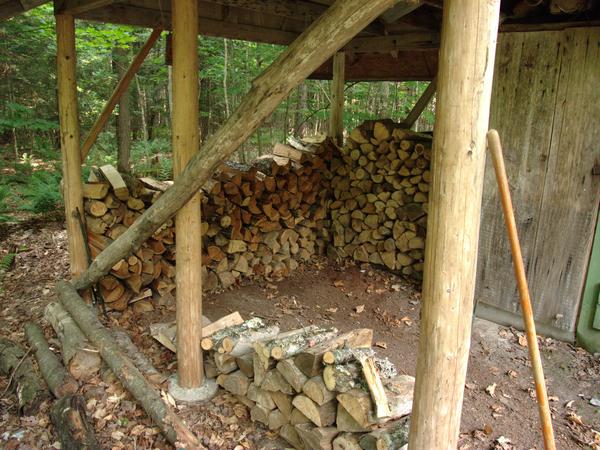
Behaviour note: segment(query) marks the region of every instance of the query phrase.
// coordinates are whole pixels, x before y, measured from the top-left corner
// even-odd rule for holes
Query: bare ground
[[[352,265],[341,267],[321,260],[302,268],[291,277],[277,283],[251,284],[204,298],[204,314],[213,319],[238,309],[245,317],[256,315],[279,321],[283,330],[314,323],[334,325],[343,331],[358,327],[373,327],[380,353],[390,358],[402,372],[414,375],[417,356],[420,295],[415,288],[385,272]],[[522,333],[477,319],[473,327],[471,351],[462,417],[459,449],[542,449],[533,382]],[[24,344],[23,323],[28,320],[41,321],[45,304],[56,299],[52,288],[55,282],[67,276],[66,236],[61,223],[32,223],[0,229],[0,250],[5,253],[11,244],[16,244],[20,250],[15,266],[0,281],[0,334]],[[548,384],[558,449],[600,449],[600,410],[590,405],[590,398],[600,398],[600,358],[572,345],[550,339],[539,338]],[[81,387],[91,420],[104,449],[164,449],[171,448],[137,405],[111,376],[106,374]],[[182,407],[179,412],[210,449],[283,448],[284,444],[268,431],[249,422],[247,410],[226,393],[220,393],[213,402],[204,406]],[[7,377],[0,377],[0,449],[36,449],[59,448],[44,405],[36,416],[19,417],[11,387],[7,388]],[[167,374],[177,370],[174,355],[154,341],[148,334],[148,324],[174,318],[174,305],[168,305],[140,315],[129,312],[111,315],[110,323],[128,328],[134,341]],[[47,337],[52,338],[51,330],[46,327]]]

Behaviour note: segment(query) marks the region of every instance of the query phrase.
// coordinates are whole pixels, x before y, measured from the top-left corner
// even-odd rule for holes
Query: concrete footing
[[[179,403],[200,403],[205,402],[211,399],[215,396],[218,389],[218,386],[214,379],[205,378],[203,384],[197,388],[184,388],[179,385],[177,376],[176,374],[169,378],[168,389],[169,394]]]

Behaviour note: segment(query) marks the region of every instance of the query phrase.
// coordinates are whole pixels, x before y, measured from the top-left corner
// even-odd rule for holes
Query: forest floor
[[[393,361],[401,372],[414,376],[417,357],[420,297],[416,289],[386,272],[352,266],[341,267],[325,261],[318,261],[297,271],[291,277],[276,283],[251,284],[218,294],[206,295],[203,313],[213,320],[237,309],[245,318],[255,315],[278,321],[284,331],[314,323],[335,326],[344,331],[358,327],[373,327],[379,352]],[[474,321],[459,445],[459,449],[542,449],[534,389],[524,336],[521,332],[480,320]],[[35,222],[0,228],[0,248],[3,252],[13,243],[21,249],[14,267],[0,279],[0,334],[24,344],[23,323],[28,320],[41,322],[46,304],[56,299],[53,288],[55,282],[67,276],[66,235],[60,223]],[[571,345],[551,339],[539,338],[547,379],[558,449],[600,449],[600,409],[589,404],[591,399],[600,397],[600,358]],[[171,448],[139,407],[115,380],[107,376],[93,379],[80,388],[86,399],[89,416],[104,449],[164,449]],[[204,406],[180,407],[179,413],[210,449],[275,449],[285,447],[274,434],[250,422],[246,408],[237,403],[230,395],[221,391],[214,401]],[[14,394],[7,387],[7,378],[0,375],[0,449],[35,449],[60,448],[47,415],[48,405],[43,405],[36,416],[19,417]],[[127,329],[135,342],[162,372],[170,374],[177,369],[174,355],[151,338],[147,327],[152,323],[174,319],[174,305],[170,304],[137,316],[131,309],[122,314],[111,314],[109,324]],[[50,329],[45,326],[47,337],[51,337]]]

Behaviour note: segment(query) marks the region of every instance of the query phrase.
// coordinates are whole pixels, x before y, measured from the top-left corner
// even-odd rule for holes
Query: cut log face
[[[309,398],[303,395],[298,395],[293,400],[292,404],[318,427],[326,427],[335,423],[336,413],[336,400],[331,401],[322,405],[318,405]]]
[[[335,427],[318,427],[311,424],[301,424],[296,426],[296,430],[305,447],[312,450],[324,450],[331,449],[333,444],[333,440],[339,432]]]

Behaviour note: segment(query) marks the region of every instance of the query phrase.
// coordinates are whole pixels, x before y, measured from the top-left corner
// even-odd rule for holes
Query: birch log
[[[289,46],[271,66],[253,82],[253,87],[224,125],[204,144],[202,151],[194,156],[175,182],[143,215],[105,250],[96,259],[85,272],[73,280],[76,289],[82,289],[96,282],[111,269],[113,265],[136,249],[191,198],[210,177],[219,164],[237,149],[275,109],[300,82],[313,72],[340,48],[383,12],[395,4],[396,0],[337,0],[333,5],[305,30],[295,42]]]

